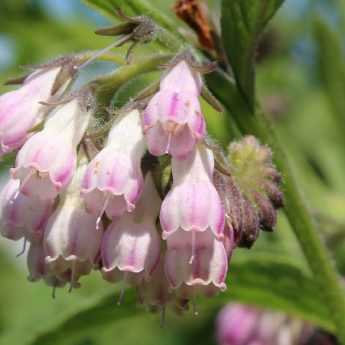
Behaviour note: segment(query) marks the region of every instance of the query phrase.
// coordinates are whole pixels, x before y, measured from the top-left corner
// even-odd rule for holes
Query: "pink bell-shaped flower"
[[[46,107],[39,102],[47,102],[51,99],[54,84],[60,72],[62,67],[58,66],[53,68],[39,69],[28,76],[21,87],[17,90],[8,92],[0,96],[0,156],[22,146],[25,141],[28,137],[28,132],[37,124],[42,121],[46,113]],[[66,88],[70,80],[60,85],[59,90],[55,90],[55,93],[61,94]]]
[[[176,289],[184,285],[188,286],[199,287],[212,286],[218,289],[222,290],[226,289],[225,279],[227,274],[228,264],[227,254],[224,246],[222,242],[213,236],[213,234],[209,231],[195,233],[181,231],[183,232],[177,232],[170,236],[167,241],[167,251],[165,261],[165,271],[169,282],[172,288]]]
[[[197,142],[204,138],[206,134],[206,126],[200,105],[199,98],[201,87],[201,79],[200,75],[193,71],[186,61],[182,60],[172,68],[162,80],[160,84],[160,91],[153,96],[144,112],[143,119],[143,126],[146,137],[149,150],[151,154],[158,156],[168,153],[175,157],[183,157],[192,151]]]
[[[91,270],[95,262],[101,244],[102,228],[101,223],[99,230],[96,230],[97,215],[86,212],[79,191],[79,185],[86,168],[86,164],[84,163],[78,169],[72,182],[62,197],[61,203],[49,219],[44,234],[44,248],[46,255],[46,260],[50,273],[57,277],[65,277],[66,273],[70,272],[70,278],[71,286],[76,286],[80,276],[88,274]]]
[[[89,108],[83,104],[79,98],[75,98],[70,101],[57,107],[46,122],[43,130],[35,134],[26,142],[17,155],[16,166],[12,171],[12,176],[21,180],[21,192],[29,196],[34,196],[44,199],[54,199],[60,191],[64,189],[70,182],[75,171],[76,165],[76,149],[86,130],[89,122],[91,112]]]
[[[219,313],[217,320],[217,336],[219,345],[243,345],[252,344],[252,341],[260,341],[257,330],[260,320],[261,313],[257,310],[248,306],[237,304],[229,304]]]
[[[129,283],[139,283],[143,278],[147,280],[158,263],[160,255],[160,239],[156,227],[156,221],[159,211],[160,203],[160,199],[154,185],[151,174],[147,173],[145,181],[144,190],[135,210],[131,213],[124,214],[120,219],[113,221],[103,236],[101,252],[103,266],[102,271],[103,276],[106,280],[114,282],[122,279]]]
[[[101,215],[105,212],[111,218],[122,215],[126,211],[131,212],[135,208],[135,204],[140,196],[143,186],[143,178],[141,170],[141,159],[145,151],[144,139],[140,123],[140,115],[138,110],[134,110],[121,116],[115,123],[109,134],[107,143],[104,149],[98,153],[89,165],[82,182],[82,195],[86,203],[88,211]]]
[[[29,198],[20,192],[20,180],[10,179],[3,189],[0,195],[0,214],[1,234],[5,237],[14,240],[18,240],[23,237],[33,242],[41,240],[46,222],[51,212],[51,202],[47,202],[37,198]]]
[[[48,286],[57,287],[64,287],[68,280],[68,276],[58,278],[49,272],[45,259],[46,256],[43,247],[43,243],[31,243],[28,253],[27,258],[27,267],[29,272],[28,279],[29,281],[34,282],[38,281],[43,279]]]
[[[183,160],[176,159],[172,158],[172,163],[173,185],[163,202],[160,214],[160,219],[163,232],[163,239],[166,239],[177,231],[184,231],[194,233],[198,232],[211,231],[218,238],[223,238],[224,222],[224,209],[219,196],[212,182],[212,177],[214,166],[214,159],[212,151],[203,146],[199,146]]]

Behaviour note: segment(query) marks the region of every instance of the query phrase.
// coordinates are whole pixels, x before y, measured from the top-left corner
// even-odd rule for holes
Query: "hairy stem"
[[[254,115],[239,94],[233,81],[229,76],[219,71],[208,78],[209,84],[214,93],[223,103],[231,113],[234,120],[242,132],[248,134],[253,134],[259,137],[261,141],[270,145],[273,150],[276,164],[283,174],[283,178],[285,197],[285,211],[315,278],[321,289],[330,311],[330,317],[332,318],[337,330],[337,334],[342,344],[345,344],[345,291],[340,277],[335,268],[331,257],[318,232],[311,215],[304,202],[296,183],[287,158],[283,148],[270,122],[261,111],[257,111]],[[226,85],[226,87],[218,87],[221,85]]]
[[[172,55],[167,54],[163,55],[157,55],[146,59],[140,63],[133,64],[120,67],[113,73],[109,75],[103,76],[95,80],[90,83],[91,86],[95,86],[97,94],[97,98],[99,102],[104,104],[108,104],[113,96],[114,92],[122,85],[129,80],[139,75],[156,70],[161,65],[168,62],[172,57]]]

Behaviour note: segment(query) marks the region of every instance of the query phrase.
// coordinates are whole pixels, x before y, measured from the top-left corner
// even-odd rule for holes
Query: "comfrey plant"
[[[325,332],[323,332],[300,320],[291,318],[281,313],[261,309],[237,303],[233,303],[225,306],[220,312],[216,321],[216,336],[218,345],[288,345],[292,344],[305,345],[337,345],[335,337]]]
[[[21,240],[30,244],[27,260],[30,281],[42,280],[55,290],[68,284],[70,289],[80,288],[80,278],[94,270],[99,270],[105,280],[111,283],[121,282],[137,289],[139,301],[154,310],[163,310],[169,304],[179,311],[186,310],[197,295],[212,296],[226,289],[229,261],[236,247],[253,245],[261,229],[272,231],[276,223],[276,210],[283,206],[283,196],[280,190],[280,175],[272,163],[272,151],[251,135],[230,144],[227,149],[219,145],[209,136],[201,99],[202,97],[219,111],[221,107],[207,89],[202,74],[212,71],[214,64],[198,62],[201,57],[185,50],[173,56],[159,56],[150,60],[151,69],[165,68],[159,81],[133,96],[120,108],[114,108],[111,98],[113,93],[126,81],[136,77],[136,68],[130,65],[120,68],[124,74],[117,80],[116,74],[99,77],[76,91],[71,91],[71,85],[85,67],[94,60],[102,57],[111,48],[133,42],[124,60],[131,63],[134,45],[145,43],[161,33],[148,17],[127,17],[121,11],[119,14],[126,22],[120,26],[98,30],[99,35],[121,35],[121,39],[100,52],[83,54],[61,58],[37,67],[22,80],[19,89],[3,94],[0,98],[0,124],[1,156],[15,152],[16,156],[10,179],[1,192],[1,235],[14,241]]]

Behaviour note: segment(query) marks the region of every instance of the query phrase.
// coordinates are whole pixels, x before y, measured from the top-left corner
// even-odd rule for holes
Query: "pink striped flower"
[[[176,159],[172,158],[173,185],[163,202],[160,214],[160,219],[163,232],[163,238],[166,239],[176,232],[185,231],[194,234],[200,232],[210,231],[219,239],[223,237],[224,223],[224,209],[219,196],[213,184],[212,179],[214,164],[214,159],[212,151],[203,146],[199,146],[183,160]]]
[[[102,228],[101,223],[98,232],[96,229],[97,215],[86,212],[79,193],[79,185],[86,168],[86,164],[83,164],[77,171],[72,182],[68,188],[59,206],[49,219],[44,234],[44,250],[46,254],[46,262],[50,273],[57,277],[64,278],[69,272],[70,278],[71,286],[77,286],[80,276],[90,273],[98,254],[101,242]]]
[[[205,122],[200,105],[199,98],[201,87],[201,78],[199,74],[195,73],[185,60],[182,60],[170,70],[160,83],[160,90],[150,101],[144,112],[143,121],[143,126],[146,137],[149,150],[151,154],[158,156],[168,153],[175,157],[183,157],[192,151],[197,142],[204,138],[206,134],[206,127]]]
[[[226,288],[225,280],[228,267],[228,260],[226,251],[222,242],[214,237],[210,231],[195,233],[193,238],[192,232],[178,232],[169,237],[167,241],[167,251],[165,261],[165,271],[169,282],[172,288],[176,289],[184,285],[188,286],[199,287],[211,286],[224,291]]]
[[[5,237],[14,240],[18,240],[23,237],[33,242],[41,240],[46,222],[51,212],[51,208],[52,204],[37,198],[29,198],[20,192],[20,180],[10,179],[0,194],[0,210],[1,234]]]
[[[110,132],[107,143],[104,149],[93,159],[89,165],[82,182],[82,195],[86,203],[88,211],[101,215],[105,212],[111,218],[122,215],[126,211],[131,212],[135,208],[135,204],[140,196],[143,186],[143,178],[141,170],[141,159],[145,151],[144,139],[140,123],[140,115],[138,109],[127,113],[117,120]]]
[[[78,98],[74,98],[69,102],[57,107],[45,124],[44,129],[31,137],[20,150],[17,156],[16,162],[16,166],[12,171],[12,176],[21,180],[21,192],[26,195],[38,197],[42,199],[54,199],[60,191],[64,189],[70,182],[75,171],[76,165],[76,149],[84,134],[88,125],[91,111],[87,110]]]
[[[57,77],[61,71],[62,67],[53,67],[55,68],[38,69],[27,77],[21,87],[15,91],[11,91],[0,96],[0,155],[10,152],[22,146],[28,137],[30,129],[43,120],[47,108],[43,106],[39,102],[46,102],[50,100],[53,91],[53,87]],[[65,82],[56,92],[61,94],[66,88],[69,82]]]
[[[150,172],[146,176],[144,190],[135,210],[131,213],[124,214],[119,220],[115,220],[109,227],[103,236],[101,252],[103,265],[102,272],[104,278],[109,281],[114,282],[122,279],[129,283],[137,283],[145,279],[147,280],[158,263],[160,255],[160,241],[156,227],[156,221],[159,211],[160,203],[160,199],[156,190]]]

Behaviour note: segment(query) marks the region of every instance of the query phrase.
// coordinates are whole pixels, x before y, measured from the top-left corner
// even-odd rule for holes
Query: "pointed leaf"
[[[227,56],[232,67],[236,80],[241,91],[251,108],[254,108],[255,98],[255,72],[254,67],[256,50],[259,38],[265,27],[268,22],[285,0],[225,0],[222,3],[222,17],[221,21],[223,42]]]

